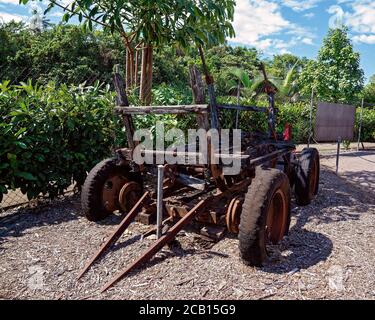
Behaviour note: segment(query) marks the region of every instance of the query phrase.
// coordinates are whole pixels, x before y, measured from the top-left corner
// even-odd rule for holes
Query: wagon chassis
[[[142,177],[142,186],[128,178],[111,175],[111,191],[103,191],[102,198],[107,200],[106,204],[113,210],[117,206],[122,212],[126,212],[122,221],[115,229],[112,234],[88,262],[78,276],[79,280],[103,253],[115,242],[119,239],[129,225],[135,220],[150,224],[154,221],[158,204],[155,183],[152,179],[148,181],[147,176],[156,177],[156,165],[138,165],[134,162],[133,153],[138,144],[133,140],[134,132],[133,115],[158,114],[196,114],[199,127],[208,130],[212,128],[220,130],[218,111],[223,110],[265,112],[268,116],[269,131],[265,134],[244,134],[240,154],[221,154],[216,150],[212,150],[211,142],[208,138],[208,148],[219,157],[237,157],[241,162],[241,172],[233,177],[223,176],[223,163],[202,165],[179,164],[175,165],[164,164],[165,178],[163,182],[163,233],[137,260],[120,272],[100,290],[105,291],[132,271],[151,259],[154,255],[166,245],[171,243],[179,232],[192,222],[212,228],[212,232],[206,231],[205,235],[219,240],[226,231],[238,234],[244,196],[258,173],[257,168],[277,168],[284,172],[292,186],[296,178],[296,170],[301,164],[296,153],[295,145],[277,136],[275,129],[275,117],[277,112],[274,105],[274,90],[268,86],[265,91],[269,98],[269,108],[250,106],[217,104],[213,89],[212,79],[206,75],[210,103],[182,106],[129,106],[121,76],[115,72],[114,81],[117,94],[117,106],[114,111],[122,117],[126,130],[128,147],[116,150],[113,164],[119,168],[128,168],[130,176]],[[198,152],[190,153],[174,151],[143,150],[144,154],[148,153],[154,157],[159,154],[177,156],[200,156]],[[157,232],[156,227],[152,227],[144,236]],[[281,239],[287,231],[283,231],[276,241]]]

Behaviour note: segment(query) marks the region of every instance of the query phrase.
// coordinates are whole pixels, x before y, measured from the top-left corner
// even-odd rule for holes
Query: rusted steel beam
[[[78,281],[87,271],[91,266],[100,256],[106,250],[116,241],[117,241],[126,229],[131,223],[134,219],[138,212],[138,210],[140,206],[146,197],[148,196],[149,192],[145,192],[144,194],[134,206],[131,210],[126,216],[120,224],[109,238],[100,248],[94,255],[87,263],[83,269],[79,274],[77,278]]]
[[[117,275],[106,284],[101,290],[102,293],[107,290],[116,283],[132,271],[151,259],[159,250],[175,238],[179,231],[183,229],[196,215],[200,213],[200,209],[209,201],[203,200],[191,209],[187,215],[186,215],[180,220],[165,234],[159,239],[139,258],[129,266],[124,269]]]
[[[149,230],[142,234],[142,238],[145,238],[151,235],[157,231],[157,227],[155,226],[154,226],[149,229]],[[169,216],[169,217],[165,219],[162,223],[162,227],[163,226],[168,222],[173,221],[174,217],[173,216]]]
[[[291,150],[287,149],[281,149],[260,157],[253,159],[250,160],[249,163],[250,166],[258,166],[263,164],[271,160],[275,160],[274,159],[285,155],[291,152]]]

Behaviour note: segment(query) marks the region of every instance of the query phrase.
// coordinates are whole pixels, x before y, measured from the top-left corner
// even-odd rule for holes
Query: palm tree
[[[271,75],[267,75],[264,64],[260,63],[259,67],[260,71],[258,75],[255,76],[253,80],[251,80],[248,73],[244,69],[235,68],[230,71],[230,74],[235,77],[237,83],[234,83],[232,79],[230,92],[236,92],[239,88],[240,95],[244,97],[253,98],[270,91],[277,93],[277,97],[284,99],[290,102],[298,100],[299,94],[299,90],[296,79],[297,66],[299,61],[297,61],[290,70],[289,70],[284,79],[278,78]]]
[[[250,78],[248,73],[244,70],[239,68],[234,68],[230,70],[229,74],[235,78],[235,80],[230,82],[230,87],[229,91],[231,92],[235,92],[240,93],[241,96],[249,97],[251,96],[253,91],[252,90],[253,82]]]
[[[297,67],[299,61],[297,61],[290,70],[289,70],[284,79],[272,76],[272,75],[268,76],[265,70],[265,67],[263,63],[260,64],[260,72],[258,76],[254,79],[252,89],[256,97],[261,94],[271,90],[275,93],[277,93],[276,97],[288,100],[289,102],[298,100],[299,94],[299,89],[297,85],[296,77]]]

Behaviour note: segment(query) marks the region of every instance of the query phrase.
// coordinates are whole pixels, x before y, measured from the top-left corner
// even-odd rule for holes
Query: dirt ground
[[[375,152],[355,152],[353,153],[344,153],[340,156],[339,161],[339,167],[338,174],[347,181],[357,186],[361,187],[370,191],[370,192],[375,190]],[[322,164],[334,171],[336,170],[336,155],[327,155],[322,157]]]
[[[373,154],[359,158],[354,156],[343,159],[339,177],[330,169],[332,161],[331,157],[323,157],[319,196],[312,205],[305,207],[294,207],[290,234],[280,245],[271,248],[269,260],[263,268],[259,269],[244,266],[238,256],[238,241],[235,236],[228,235],[216,245],[200,239],[198,235],[188,230],[180,233],[177,238],[181,246],[163,250],[143,268],[135,271],[104,294],[99,294],[99,289],[115,274],[141,254],[153,241],[148,238],[140,241],[139,233],[149,228],[140,224],[133,224],[130,229],[80,281],[75,281],[79,271],[119,221],[120,217],[114,216],[99,224],[89,222],[79,214],[79,198],[75,196],[56,201],[32,210],[27,208],[8,210],[0,215],[0,298],[7,299],[242,299],[375,299],[375,159]]]

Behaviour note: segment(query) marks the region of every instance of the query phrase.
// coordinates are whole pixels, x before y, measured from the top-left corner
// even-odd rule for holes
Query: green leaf
[[[23,178],[30,181],[35,181],[38,179],[30,173],[26,172],[18,171],[20,172],[15,172],[15,176]]]
[[[7,188],[3,185],[0,184],[0,191],[1,193],[6,194],[7,192]]]
[[[16,141],[15,144],[16,145],[23,149],[27,149],[27,145],[25,143],[18,141]]]
[[[64,22],[68,22],[70,18],[70,14],[69,13],[65,13],[62,18],[63,23]]]
[[[0,170],[3,169],[8,168],[9,167],[9,163],[0,163]]]

